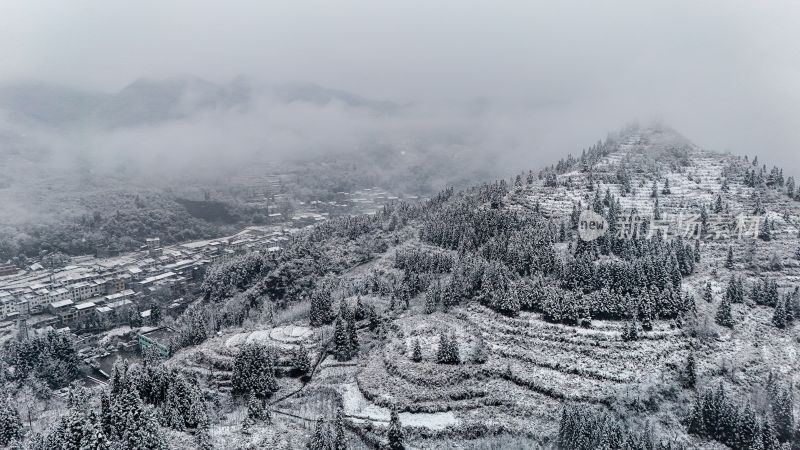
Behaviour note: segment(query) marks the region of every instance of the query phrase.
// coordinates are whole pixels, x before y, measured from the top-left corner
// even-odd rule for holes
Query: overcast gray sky
[[[762,155],[799,173],[800,165],[795,159],[800,139],[800,2],[782,1],[474,1],[465,0],[405,1],[129,0],[4,0],[0,9],[0,78],[35,78],[69,85],[115,90],[141,76],[162,77],[186,73],[224,82],[241,73],[263,81],[310,81],[372,97],[422,103],[465,102],[482,97],[502,111],[489,124],[500,136],[506,127],[509,140],[536,153],[559,154],[583,146],[632,119],[661,118],[699,144],[714,149]]]

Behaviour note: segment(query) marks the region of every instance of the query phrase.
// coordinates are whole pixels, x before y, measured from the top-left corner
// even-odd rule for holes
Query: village
[[[249,226],[232,236],[163,245],[159,237],[148,238],[139,251],[112,256],[102,254],[73,257],[61,268],[46,268],[39,260],[22,269],[11,265],[0,265],[0,342],[54,332],[75,334],[81,350],[80,354],[87,366],[83,368],[86,382],[105,382],[115,360],[120,357],[137,358],[143,348],[153,347],[166,356],[173,331],[169,325],[193,302],[199,299],[199,288],[209,267],[254,250],[279,253],[295,233],[333,217],[345,215],[374,214],[382,205],[400,199],[376,187],[351,192],[338,192],[335,201],[296,201],[289,217],[275,208],[269,208],[267,224]],[[409,201],[417,201],[417,196],[403,197]]]

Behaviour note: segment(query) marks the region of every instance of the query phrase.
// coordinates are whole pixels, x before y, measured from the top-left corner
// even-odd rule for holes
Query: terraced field
[[[517,318],[505,317],[477,304],[472,304],[458,312],[409,317],[398,321],[403,331],[380,350],[382,357],[370,357],[357,377],[358,387],[366,398],[379,405],[411,412],[435,412],[452,411],[465,423],[515,423],[519,431],[532,432],[541,431],[541,419],[535,431],[530,424],[531,417],[553,421],[562,401],[609,404],[627,392],[636,391],[640,382],[673,376],[668,367],[684,362],[689,348],[678,330],[671,329],[667,323],[656,323],[653,331],[645,333],[639,341],[625,342],[621,336],[623,323],[597,322],[589,329],[546,323],[537,314],[523,313]],[[435,357],[440,331],[454,332],[458,338],[463,363],[456,366],[436,364]],[[490,349],[489,360],[482,365],[469,361],[479,333]],[[423,350],[423,361],[414,363],[409,356],[413,339],[418,339]]]

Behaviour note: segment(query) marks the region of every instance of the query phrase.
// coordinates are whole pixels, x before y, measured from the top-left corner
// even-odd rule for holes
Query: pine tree
[[[156,421],[149,412],[136,394],[132,393],[128,393],[134,400],[131,405],[133,407],[125,411],[123,431],[120,442],[125,449],[137,450],[163,450],[167,448],[166,442]]]
[[[307,348],[301,343],[292,353],[292,366],[295,372],[302,378],[306,378],[310,373],[312,367]]]
[[[253,395],[248,396],[247,408],[247,415],[245,421],[245,426],[251,426],[262,422],[271,423],[271,417],[270,410],[266,407],[266,403],[263,398],[259,398]]]
[[[442,332],[439,339],[439,346],[437,352],[437,362],[441,364],[460,364],[460,359],[458,345],[455,335]]]
[[[319,418],[316,423],[314,434],[312,436],[306,446],[307,450],[330,450],[332,444],[329,430],[323,418]]]
[[[456,364],[456,365],[461,363],[461,359],[459,345],[455,333],[451,333],[449,340],[448,350],[448,360],[450,364]]]
[[[638,340],[638,322],[634,320],[627,320],[623,332],[622,337],[623,341],[634,341]]]
[[[472,362],[479,364],[484,364],[488,359],[488,349],[485,341],[483,337],[483,334],[479,334],[472,354]]]
[[[350,338],[346,321],[341,314],[336,319],[333,339],[334,343],[334,355],[338,361],[349,361],[352,357]]]
[[[703,436],[707,435],[706,422],[703,412],[703,403],[700,396],[698,395],[695,400],[693,405],[690,411],[688,423],[688,433]]]
[[[795,426],[793,411],[793,389],[791,380],[787,382],[782,383],[772,377],[771,373],[768,382],[768,396],[775,432],[780,442],[790,442],[794,434]]]
[[[710,282],[707,282],[704,289],[703,295],[703,299],[708,303],[713,303],[713,294],[712,287]]]
[[[724,296],[721,301],[718,307],[715,317],[715,322],[719,325],[727,327],[732,328],[734,324],[731,307],[730,301],[727,296]]]
[[[701,259],[700,246],[700,240],[699,238],[695,240],[694,256],[693,254],[695,263],[699,263]]]
[[[442,289],[439,281],[437,279],[436,283],[430,286],[425,294],[425,314],[431,314],[437,310],[439,304],[442,300]]]
[[[786,312],[786,303],[783,299],[779,299],[775,307],[773,316],[772,321],[773,325],[778,328],[782,329],[786,328],[787,323]]]
[[[664,186],[662,190],[662,194],[667,195],[671,194],[670,183],[668,177],[665,181],[665,182]]]
[[[311,325],[317,327],[330,323],[333,319],[333,310],[331,294],[326,288],[322,287],[315,289],[311,296],[310,314],[310,321]]]
[[[766,241],[771,241],[771,229],[769,219],[765,217],[760,227],[758,234],[759,239]]]
[[[760,196],[756,196],[755,200],[756,202],[754,208],[753,214],[758,215],[762,215],[766,213],[766,211],[763,205],[762,200]]]
[[[344,419],[343,412],[340,407],[337,411],[336,417],[333,424],[334,432],[334,440],[332,450],[347,450],[348,447],[347,442],[347,438],[344,427]]]
[[[422,360],[422,352],[419,340],[418,339],[414,339],[412,345],[412,355],[411,357],[412,361],[417,362],[421,362]]]
[[[79,412],[71,412],[72,418],[69,428],[71,433],[71,438],[68,438],[76,450],[107,450],[111,448],[111,444],[102,431],[95,414],[91,412],[87,414]]]
[[[513,287],[495,297],[497,300],[493,307],[494,309],[502,314],[512,317],[517,316],[521,307],[518,295],[518,291]]]
[[[275,377],[274,356],[272,350],[260,344],[252,343],[243,346],[235,358],[231,383],[235,394],[243,395],[252,394],[265,398],[269,397],[278,387]]]
[[[349,314],[346,326],[350,356],[350,358],[358,357],[360,350],[360,345],[358,335],[357,325],[355,320],[352,314]]]
[[[367,308],[362,301],[361,297],[358,295],[354,311],[354,317],[356,321],[361,321],[367,319]]]
[[[721,194],[718,194],[715,200],[714,206],[713,207],[713,211],[715,214],[719,214],[723,212],[724,208],[723,202]]]
[[[203,428],[199,429],[195,432],[195,440],[198,450],[214,450],[214,448],[212,440],[208,426],[204,426]]]
[[[694,352],[690,352],[687,358],[686,375],[686,382],[688,388],[694,388],[696,384],[696,365]]]
[[[161,322],[161,310],[159,306],[158,305],[154,305],[151,309],[151,314],[149,319],[150,321],[150,325],[154,326],[158,326]]]
[[[448,355],[449,337],[445,332],[441,332],[439,336],[439,343],[437,351],[437,362],[441,364],[446,364],[448,360]]]
[[[767,416],[762,423],[762,443],[764,450],[781,450],[781,446],[773,423],[771,418]]]
[[[786,315],[786,322],[788,327],[793,324],[796,317],[796,311],[795,306],[793,303],[794,299],[791,293],[786,293],[783,300],[785,305]]]
[[[0,403],[0,446],[4,446],[7,445],[13,441],[22,437],[22,422],[19,414],[8,398],[4,398]]]
[[[734,259],[732,246],[729,246],[725,264],[726,269],[733,269],[734,265]]]
[[[404,441],[404,436],[401,423],[397,411],[393,410],[391,414],[388,432],[387,434],[388,440],[388,448],[391,450],[405,450]]]
[[[114,427],[114,415],[110,405],[112,401],[109,393],[107,390],[100,393],[100,404],[101,408],[100,423],[102,430],[108,438],[112,438],[118,435],[118,434]]]

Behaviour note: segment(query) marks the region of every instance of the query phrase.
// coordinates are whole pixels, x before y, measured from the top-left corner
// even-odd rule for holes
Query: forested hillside
[[[166,360],[146,353],[139,362],[117,363],[109,385],[91,393],[73,388],[63,409],[69,412],[54,426],[25,436],[32,448],[46,449],[55,435],[134,448],[393,448],[456,448],[673,449],[696,448],[779,449],[800,447],[794,392],[800,368],[798,359],[800,195],[793,178],[752,158],[706,152],[667,127],[640,128],[631,126],[550,167],[462,190],[446,189],[422,203],[391,202],[374,215],[336,218],[298,233],[282,252],[259,250],[213,266],[205,276],[202,294],[177,321]],[[4,350],[5,376],[22,390],[21,354],[27,347],[13,344]],[[41,369],[64,352],[36,350],[42,363],[24,370],[43,382],[64,386],[69,373],[49,376]],[[23,429],[13,402],[3,404],[9,443]],[[602,224],[602,233],[586,234],[589,220]]]

